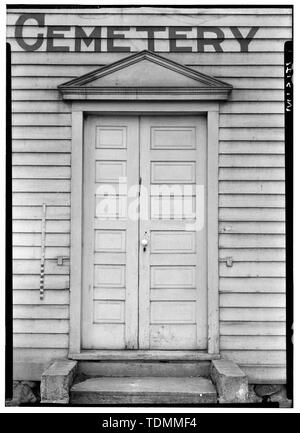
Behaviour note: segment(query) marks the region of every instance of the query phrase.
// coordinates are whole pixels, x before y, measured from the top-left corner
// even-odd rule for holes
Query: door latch
[[[220,257],[219,262],[225,262],[227,267],[232,267],[233,265],[233,258],[231,257],[224,257],[226,258],[221,258]]]
[[[69,257],[63,256],[58,256],[56,260],[57,260],[57,266],[64,266],[64,261],[68,261],[67,260],[69,261]]]
[[[145,252],[148,244],[149,242],[148,236],[148,232],[146,231],[144,234],[144,235],[141,241],[141,244],[143,248],[144,253]]]

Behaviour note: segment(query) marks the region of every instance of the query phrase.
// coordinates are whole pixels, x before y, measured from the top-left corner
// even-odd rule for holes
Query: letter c
[[[15,25],[15,37],[17,41],[21,48],[22,48],[26,51],[34,51],[41,47],[41,46],[43,42],[44,38],[43,34],[39,33],[37,35],[37,39],[35,43],[31,45],[28,44],[24,41],[23,36],[23,27],[25,22],[30,19],[35,19],[37,22],[39,27],[44,27],[45,19],[45,15],[43,14],[22,14],[18,19]]]

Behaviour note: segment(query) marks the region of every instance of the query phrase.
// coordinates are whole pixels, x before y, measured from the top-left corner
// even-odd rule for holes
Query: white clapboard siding
[[[40,193],[42,192],[37,193],[33,192],[34,193],[23,193],[15,192],[13,196],[13,206],[21,206],[26,204],[32,206],[36,206],[40,205],[41,207],[45,202],[47,205],[60,206],[66,206],[70,205],[70,193]]]
[[[261,278],[253,277],[220,277],[220,292],[233,293],[285,293],[285,279],[282,277],[259,277]]]
[[[50,137],[53,139],[71,139],[71,128],[68,126],[46,126],[42,125],[40,126],[15,126],[12,130],[12,138],[15,139],[46,139]]]
[[[247,248],[223,248],[219,250],[219,255],[220,259],[224,259],[228,257],[232,257],[233,261],[236,262],[285,262],[285,248]],[[19,253],[22,254],[22,252]]]
[[[159,14],[163,15],[171,13],[177,15],[184,15],[188,13],[196,16],[211,15],[224,13],[224,10],[217,7],[213,8],[184,8],[186,7],[175,8],[163,7],[158,10],[154,7],[118,7],[112,9],[104,7],[97,11],[92,7],[87,7],[80,10],[81,17],[85,17],[85,14],[90,14],[94,13],[118,15],[118,14],[127,15],[134,15],[138,13],[146,16]],[[226,12],[231,15],[291,15],[291,9],[285,8],[257,8],[254,6],[243,10],[227,7]],[[72,7],[67,9],[62,8],[58,10],[52,9],[43,9],[48,14],[52,14],[63,13],[74,14],[78,13],[78,9]],[[11,12],[16,14],[19,10],[12,7]],[[40,9],[32,7],[32,12],[40,12]]]
[[[285,363],[281,365],[276,365],[268,364],[260,366],[255,365],[247,365],[243,364],[243,370],[247,376],[249,383],[256,384],[266,383],[271,384],[275,384],[286,383],[286,368]]]
[[[184,14],[171,13],[163,15],[163,21],[165,26],[178,26],[182,25],[197,26],[203,25],[210,26],[228,26],[233,25],[238,22],[238,26],[251,26],[253,25],[265,27],[271,26],[286,27],[291,26],[292,22],[291,10],[287,10],[285,14],[280,15],[276,14],[260,15],[255,13],[249,14],[240,14],[238,15],[225,12],[219,9],[218,13],[212,13],[207,11],[205,15],[193,14],[188,11]],[[81,13],[75,14],[63,13],[57,11],[47,14],[47,25],[83,25],[84,22],[88,22],[90,26],[94,25],[101,26],[112,26],[116,25],[116,15],[107,10],[107,13],[96,13],[93,11],[84,14],[84,20]],[[122,14],[122,26],[136,26],[138,25],[145,26],[149,25],[149,18],[151,21],[151,26],[162,25],[161,11],[151,14],[151,18],[146,14],[138,13],[134,15],[130,14],[125,14],[123,9],[118,12]],[[19,12],[10,12],[7,21],[7,25],[14,25],[19,15]]]
[[[237,89],[239,88],[233,90],[229,96],[229,101],[244,101],[242,102],[251,101],[267,101],[284,102],[284,94],[283,90],[273,89],[270,90],[266,89]],[[29,99],[39,101],[50,101],[57,100],[59,94],[57,90],[47,89],[34,89],[30,90],[26,89],[16,89],[12,91],[12,97],[14,101],[25,101]],[[263,138],[256,138],[259,139],[265,139]],[[263,134],[260,135],[263,137]]]
[[[163,53],[163,56],[171,60],[193,67],[193,65],[264,65],[282,65],[284,54],[267,52],[263,53],[236,53],[221,52],[201,53],[181,53]],[[26,52],[22,51],[13,53],[12,60],[12,65],[35,64],[38,60],[42,65],[48,63],[62,65],[79,65],[86,64],[98,66],[99,64],[108,64],[119,60],[127,56],[130,53],[109,53],[105,52],[101,53],[101,62],[99,58],[99,53],[92,55],[95,53],[87,52]]]
[[[284,127],[284,116],[280,114],[265,114],[267,113],[256,115],[258,114],[228,114],[220,114],[220,127],[228,128],[231,127],[235,128],[240,127],[246,128],[247,127]],[[267,88],[273,88],[274,82],[272,80]],[[227,81],[235,87],[235,83],[231,80]],[[253,83],[254,88],[257,88],[257,84]],[[278,79],[282,86],[282,79]],[[249,80],[247,77],[247,87]],[[237,86],[240,88],[242,86]]]
[[[259,66],[251,65],[246,66],[240,65],[227,65],[223,66],[215,65],[193,65],[193,69],[200,71],[206,74],[215,76],[217,78],[222,79],[226,77],[238,78],[245,77],[259,77],[282,78],[284,74],[283,70],[280,66],[260,65]],[[60,77],[66,81],[76,77],[90,72],[95,69],[95,65],[72,65],[72,69],[70,66],[55,64],[50,64],[49,66],[41,64],[35,65],[12,65],[11,73],[13,77],[45,77],[45,75],[49,77]],[[59,113],[63,109],[59,106],[57,106]],[[99,62],[97,66],[99,67],[103,66]]]
[[[269,235],[271,234],[219,234],[219,247],[226,248],[234,247],[241,248],[285,248],[285,236],[277,234]]]
[[[219,266],[219,275],[222,277],[285,277],[285,263],[281,262],[239,262],[233,263],[233,266],[229,267],[222,261]],[[249,298],[249,305],[253,305],[250,303],[252,302]]]
[[[252,222],[233,222],[223,222],[219,224],[219,233],[231,233],[244,234],[248,233],[259,234],[285,234],[285,224],[282,222],[262,222],[258,221]]]
[[[26,275],[13,275],[13,290],[40,290],[40,275],[34,275],[28,274]],[[62,290],[69,289],[70,286],[69,275],[59,275],[53,274],[55,275],[45,275],[44,282],[44,287],[48,290]]]
[[[14,191],[19,192],[70,192],[70,180],[64,180],[34,179],[29,179],[23,178],[21,179],[13,180],[12,186]]]
[[[266,180],[285,180],[285,171],[283,167],[274,167],[270,166],[264,167],[231,167],[221,167],[219,171],[219,180],[259,180],[261,181]],[[226,162],[229,163],[229,161]]]
[[[13,220],[13,231],[16,233],[41,233],[41,225],[40,221],[34,220]],[[45,233],[70,233],[70,222],[66,220],[52,220],[48,221],[47,219],[46,224],[46,228]]]
[[[23,179],[47,179],[47,181],[50,179],[70,179],[70,166],[50,165],[49,166],[43,165],[30,165],[30,157],[28,157],[28,154],[23,154],[24,158],[24,164],[26,164],[26,159],[28,162],[28,164],[23,166],[19,165],[15,165],[12,170],[12,176],[15,180],[16,178]],[[40,160],[39,163],[43,164],[47,160],[41,160],[41,154],[38,154]],[[18,157],[15,163],[21,162],[21,157],[18,153]],[[50,159],[51,159],[51,155],[47,155]],[[58,165],[59,163],[59,157],[58,159]],[[34,164],[34,161],[31,162]]]
[[[285,322],[286,319],[285,308],[252,307],[228,307],[226,308],[222,307],[220,313],[220,320],[233,321],[260,321],[258,322],[264,321],[269,322],[267,321]]]
[[[59,154],[49,154],[44,152],[39,154],[33,153],[25,153],[27,154],[19,153],[14,153],[12,156],[12,164],[16,166],[30,165],[31,166],[70,166],[70,154],[66,153],[66,154],[57,153]],[[49,138],[50,135],[44,138]],[[26,138],[24,137],[20,137],[21,139]],[[39,128],[35,128],[36,131]],[[34,137],[29,137],[32,138]]]
[[[32,89],[37,90],[42,89],[44,90],[56,88],[59,85],[70,79],[69,77],[12,77],[12,85],[14,89]],[[267,79],[258,77],[254,78],[250,78],[246,77],[240,78],[226,77],[226,81],[230,84],[236,89],[283,89],[283,80],[279,78],[269,78]]]
[[[15,246],[41,246],[41,234],[37,233],[13,233],[13,240],[12,244]],[[70,234],[57,234],[47,233],[46,237],[45,246],[70,246]]]
[[[264,208],[266,207],[258,208],[251,208],[219,208],[219,221],[285,221],[285,209],[275,208]]]
[[[286,350],[270,350],[266,349],[258,350],[245,350],[247,349],[240,350],[236,350],[232,349],[230,350],[222,350],[221,353],[223,358],[229,359],[241,365],[242,366],[251,364],[254,365],[286,365]]]
[[[233,89],[227,102],[220,104],[219,159],[219,245],[220,335],[221,355],[239,363],[247,374],[251,383],[277,383],[285,381],[285,226],[284,93],[283,89],[284,63],[284,42],[292,38],[292,8],[184,8],[126,7],[94,9],[89,7],[82,9],[43,9],[46,25],[70,25],[70,30],[55,40],[57,46],[68,46],[70,51],[46,52],[47,40],[34,52],[24,52],[15,39],[15,24],[20,14],[29,11],[20,9],[8,9],[7,36],[12,48],[13,205],[14,302],[14,317],[16,377],[22,380],[22,371],[27,371],[29,379],[38,380],[49,360],[67,356],[69,324],[69,261],[65,261],[63,266],[57,266],[57,256],[70,257],[71,108],[69,103],[62,101],[57,85],[128,56],[130,52],[107,52],[106,25],[119,25],[133,27],[126,35],[132,53],[147,48],[146,33],[133,30],[138,25],[179,26],[190,26],[186,41],[177,41],[178,46],[192,46],[192,52],[169,53],[168,29],[156,34],[155,48],[161,55],[232,84]],[[197,26],[220,27],[224,34],[223,52],[214,52],[213,46],[206,45],[203,53],[196,53],[196,30]],[[47,203],[45,300],[39,301],[42,204]],[[88,36],[95,26],[101,26],[102,52],[94,53],[94,41],[88,47],[81,41],[81,52],[74,52],[76,25],[82,26]],[[260,27],[249,46],[249,52],[239,52],[240,44],[232,36],[231,26],[237,26],[245,37],[252,26]],[[46,27],[37,28],[29,19],[23,29],[27,43],[33,43],[38,32],[46,36]],[[233,267],[227,267],[224,259],[232,257]],[[118,45],[126,45],[126,40],[117,40]],[[40,8],[30,10],[40,13]]]
[[[220,322],[220,336],[233,336],[237,335],[242,336],[248,335],[255,336],[284,336],[286,331],[285,327],[285,323],[281,322]]]
[[[275,194],[238,194],[232,195],[226,194],[219,194],[219,207],[258,207],[285,208],[285,195]]]
[[[19,333],[24,334],[48,334],[50,329],[52,334],[67,334],[69,331],[69,321],[65,319],[42,320],[36,319],[32,320],[28,319],[17,319],[13,321],[13,330],[15,334]]]
[[[251,304],[252,307],[267,307],[274,308],[272,307],[285,308],[285,294],[271,293],[250,293],[252,294],[244,293],[220,293],[220,306],[223,307],[245,307],[245,308]]]
[[[49,126],[71,126],[71,118],[70,114],[62,113],[54,113],[56,114],[48,113],[39,114],[35,113],[31,114],[32,113],[14,113],[12,120],[12,124],[15,126],[31,126],[35,125],[42,126],[40,125]],[[24,80],[24,78],[21,79]]]
[[[68,348],[68,334],[58,334],[50,333],[46,334],[42,333],[43,334],[36,334],[18,333],[13,335],[13,341],[14,347],[21,347],[44,348]]]
[[[48,305],[46,304],[54,305],[52,304],[59,305],[65,305],[69,303],[69,290],[61,290],[59,291],[55,290],[51,290],[47,289],[49,290],[45,290],[44,299],[40,300],[38,291],[34,290],[18,290],[14,292],[13,297],[13,304],[18,305]]]
[[[221,167],[278,167],[284,167],[284,155],[257,155],[253,154],[247,155],[237,155],[220,155],[219,163]],[[280,129],[279,131],[275,131],[275,138],[282,141],[283,139],[281,135],[283,131]],[[251,135],[251,131],[245,130],[239,130],[237,131],[242,132],[246,137],[248,133],[248,140]],[[268,136],[268,139],[272,139],[272,132],[270,132],[270,136]],[[268,133],[268,128],[265,129],[267,130],[263,130],[264,133]]]
[[[16,139],[12,141],[12,153],[18,153],[22,152],[26,153],[35,152],[40,153],[38,152],[53,153],[67,153],[71,151],[71,145],[70,140],[26,140]]]
[[[13,260],[13,270],[14,274],[40,274],[40,260]],[[45,260],[45,274],[69,274],[69,267],[67,263],[64,263],[64,265],[57,265],[57,262],[54,260]]]
[[[13,353],[14,361],[19,362],[29,362],[35,359],[41,362],[49,363],[49,359],[56,359],[63,358],[67,357],[67,353],[68,353],[67,349],[55,348],[41,348],[37,349],[29,347],[30,348],[14,348]],[[40,380],[40,376],[39,378],[36,380]]]
[[[42,206],[23,207],[25,206],[13,206],[12,210],[13,214],[13,219],[32,220],[41,220],[42,216]],[[70,207],[65,206],[54,207],[56,206],[47,206],[46,212],[46,216],[47,220],[70,220]]]
[[[17,247],[13,247],[13,255],[14,259],[41,259],[41,248],[39,247],[34,247],[21,246]],[[45,250],[45,258],[48,259],[56,259],[61,256],[64,257],[69,257],[70,255],[70,248],[66,247],[46,247]]]
[[[256,142],[246,141],[219,141],[219,150],[220,154],[284,154],[284,146],[285,146],[284,142],[276,141],[275,142],[269,141],[260,141]]]
[[[244,336],[241,335],[237,336],[220,336],[220,350],[241,350],[246,347],[250,350],[285,350],[286,346],[286,340],[284,336]]]
[[[13,308],[13,317],[17,319],[31,319],[29,318],[36,319],[69,319],[69,307],[66,305],[55,305],[55,304],[50,307],[47,305],[15,305]]]

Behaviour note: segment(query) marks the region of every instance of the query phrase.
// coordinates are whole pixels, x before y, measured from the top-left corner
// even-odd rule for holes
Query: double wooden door
[[[206,122],[204,116],[91,116],[87,117],[84,130],[84,149],[83,244],[82,318],[82,349],[127,349],[178,350],[205,349],[207,345],[206,219]]]

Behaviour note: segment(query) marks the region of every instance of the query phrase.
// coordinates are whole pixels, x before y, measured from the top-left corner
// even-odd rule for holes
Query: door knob
[[[143,246],[143,251],[146,251],[146,248],[148,244],[148,238],[146,237],[147,233],[146,234],[145,232],[144,237],[141,241],[141,245]]]

